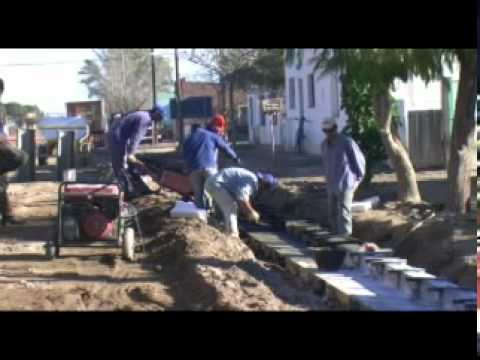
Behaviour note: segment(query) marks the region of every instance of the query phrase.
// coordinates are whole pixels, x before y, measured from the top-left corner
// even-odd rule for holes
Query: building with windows
[[[314,72],[314,66],[310,61],[315,54],[313,49],[303,49],[304,53],[302,65],[285,65],[285,89],[284,93],[285,109],[276,126],[272,126],[271,118],[261,112],[261,100],[270,96],[267,92],[250,91],[247,97],[250,139],[252,143],[271,144],[273,133],[275,137],[275,142],[288,152],[295,149],[296,139],[301,117],[305,117],[303,149],[308,153],[320,155],[321,144],[325,138],[320,125],[326,119],[333,119],[337,124],[340,131],[347,125],[348,117],[341,105],[341,81],[338,73],[323,74],[319,71]],[[400,111],[399,132],[401,139],[410,152],[414,165],[418,168],[436,167],[444,166],[447,160],[459,77],[459,67],[456,63],[452,71],[446,68],[442,78],[427,84],[417,77],[405,82],[397,81],[392,92]]]

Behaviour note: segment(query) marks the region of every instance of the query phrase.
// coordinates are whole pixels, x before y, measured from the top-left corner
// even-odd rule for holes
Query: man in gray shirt
[[[365,159],[363,154],[355,141],[348,137],[337,132],[337,124],[331,120],[327,120],[322,123],[322,129],[327,136],[321,146],[322,158],[327,181],[328,209],[328,216],[331,229],[337,234],[345,236],[352,234],[352,203],[354,194],[365,174]]]
[[[254,173],[244,168],[233,167],[223,169],[218,173],[209,177],[206,181],[205,186],[206,191],[220,208],[224,216],[225,228],[225,233],[235,237],[239,236],[237,219],[238,207],[243,212],[250,221],[258,222],[260,216],[251,204],[251,199],[260,192],[278,186],[278,180],[270,174]]]

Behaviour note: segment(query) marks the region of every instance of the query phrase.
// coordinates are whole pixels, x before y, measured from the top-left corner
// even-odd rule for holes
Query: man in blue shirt
[[[231,236],[238,237],[239,235],[237,218],[238,208],[243,212],[250,221],[259,222],[260,216],[253,207],[250,200],[261,192],[278,186],[278,180],[269,174],[255,173],[243,168],[232,167],[223,169],[215,175],[211,176],[206,180],[205,189],[220,208],[223,214],[225,226],[225,233]]]
[[[141,162],[134,156],[137,150],[153,120],[159,122],[163,120],[163,110],[156,105],[151,111],[137,111],[129,113],[120,119],[115,120],[112,124],[109,133],[109,145],[111,153],[113,171],[121,186],[123,191],[127,192],[127,195],[134,190],[129,180],[127,171],[128,167],[128,163],[137,163]]]
[[[234,160],[237,164],[240,162],[238,157],[234,150],[228,145],[220,135],[222,129],[217,126],[215,121],[211,121],[207,129],[196,127],[192,133],[186,140],[183,147],[183,154],[186,165],[190,173],[190,179],[194,194],[196,206],[200,208],[206,208],[204,186],[205,182],[208,177],[217,173],[218,169],[218,149],[222,150],[227,156]]]
[[[331,120],[327,120],[322,123],[322,129],[327,136],[321,146],[322,159],[327,180],[328,210],[329,221],[332,231],[344,236],[352,234],[352,203],[354,194],[365,175],[365,159],[363,154],[355,141],[348,137],[337,132],[337,124]]]

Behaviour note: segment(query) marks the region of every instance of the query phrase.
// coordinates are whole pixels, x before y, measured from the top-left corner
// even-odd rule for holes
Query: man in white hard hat
[[[323,164],[327,180],[328,210],[328,216],[331,230],[337,234],[343,236],[347,236],[352,234],[352,203],[354,194],[365,174],[365,158],[362,152],[354,140],[337,132],[337,124],[332,120],[329,119],[322,122],[322,129],[326,137],[321,146]]]

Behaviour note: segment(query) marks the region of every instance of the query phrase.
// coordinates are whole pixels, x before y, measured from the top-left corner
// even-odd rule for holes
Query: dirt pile
[[[12,255],[2,256],[2,260],[9,259],[1,262],[0,275],[0,311],[24,310],[31,311],[78,311],[167,310],[174,306],[174,299],[170,294],[166,285],[161,283],[156,275],[138,265],[128,264],[111,255],[86,255],[76,256],[68,255],[52,262],[46,261],[38,256],[25,257]]]
[[[317,296],[308,290],[302,289],[293,284],[286,274],[256,259],[251,250],[239,239],[226,236],[214,228],[195,219],[173,219],[168,217],[168,212],[172,205],[171,200],[164,196],[150,196],[148,202],[151,203],[156,197],[157,205],[140,213],[141,221],[147,244],[147,256],[144,261],[165,277],[177,299],[185,299],[184,303],[178,302],[179,309],[214,310],[294,310],[323,309],[323,304]]]
[[[327,207],[326,202],[326,189],[324,184],[313,182],[296,181],[284,183],[276,189],[268,191],[260,195],[254,204],[260,208],[265,208],[272,209],[286,216],[299,217],[319,222],[325,225]]]
[[[58,189],[59,183],[55,182],[34,182],[30,183],[14,183],[8,185],[7,192],[13,210],[13,214],[16,218],[28,220],[45,219],[50,219],[55,217],[57,213],[57,209]]]

